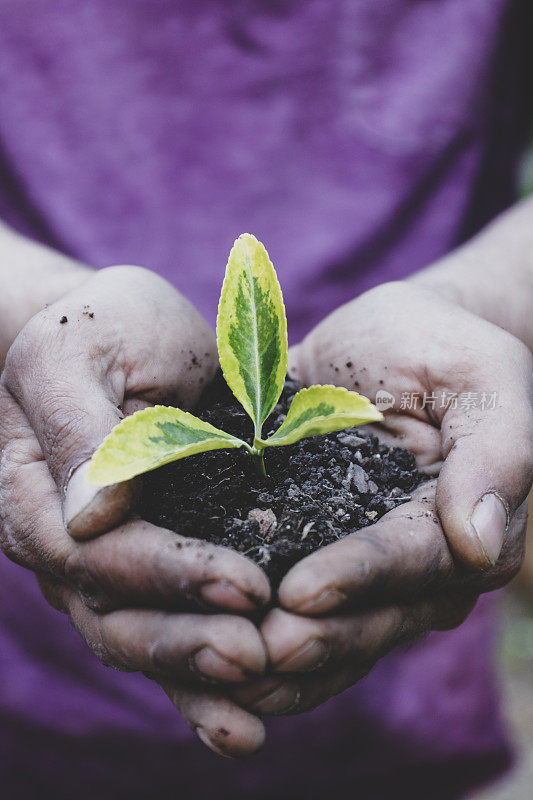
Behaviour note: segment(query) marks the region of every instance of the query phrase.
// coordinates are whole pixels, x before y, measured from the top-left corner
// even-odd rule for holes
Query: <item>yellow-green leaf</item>
[[[382,420],[383,416],[367,398],[344,388],[327,385],[321,386],[317,385],[299,391],[293,399],[286,418],[278,430],[262,444],[266,446],[274,446],[291,444],[303,438],[327,433],[358,425]]]
[[[126,418],[113,429],[93,455],[89,468],[87,478],[88,482],[94,485],[105,486],[124,481],[178,459],[209,450],[233,448],[247,446],[240,439],[229,435],[189,413],[173,407],[157,406],[141,410]]]
[[[287,333],[286,320],[281,288],[265,247],[252,234],[242,234],[235,242],[229,257],[219,305],[217,321],[217,339],[220,364],[227,383],[254,422],[256,435],[260,439],[262,425],[275,406],[283,388],[287,365]]]

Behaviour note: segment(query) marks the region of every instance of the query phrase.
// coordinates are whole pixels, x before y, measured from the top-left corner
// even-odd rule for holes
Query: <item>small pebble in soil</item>
[[[312,552],[376,521],[387,512],[410,499],[410,492],[427,478],[416,470],[413,454],[404,449],[381,444],[375,436],[358,428],[305,439],[290,446],[271,448],[264,453],[268,477],[260,477],[248,453],[239,450],[213,451],[186,458],[147,474],[144,479],[140,511],[145,520],[186,535],[232,548],[253,560],[263,568],[276,588],[285,574],[296,562]],[[196,412],[200,418],[250,442],[252,424],[219,374],[206,389]],[[301,387],[295,380],[287,379],[280,399],[263,431],[275,430],[284,418],[294,395]]]

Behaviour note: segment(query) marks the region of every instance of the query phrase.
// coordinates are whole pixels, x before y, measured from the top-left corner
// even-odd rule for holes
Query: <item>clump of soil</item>
[[[387,512],[410,499],[410,492],[426,478],[416,470],[413,454],[404,449],[380,444],[376,436],[353,429],[302,440],[292,446],[267,448],[265,455],[268,478],[259,475],[249,454],[241,450],[213,451],[174,462],[145,476],[140,512],[146,520],[182,534],[233,548],[259,564],[265,570],[275,588],[293,564],[312,552],[376,521]],[[237,403],[220,373],[205,392],[195,413],[208,422],[251,443],[252,424],[248,416]],[[294,394],[302,387],[287,378],[281,398],[262,430],[265,436],[277,429],[283,420]]]

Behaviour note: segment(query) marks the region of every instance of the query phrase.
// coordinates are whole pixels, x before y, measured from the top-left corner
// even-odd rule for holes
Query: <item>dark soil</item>
[[[145,475],[140,512],[146,520],[186,535],[233,548],[261,565],[275,588],[292,565],[312,552],[376,521],[387,512],[410,499],[410,492],[426,478],[416,470],[413,454],[403,448],[385,446],[373,435],[352,428],[336,433],[305,439],[293,445],[267,449],[265,455],[268,478],[260,477],[249,454],[241,450],[213,451],[181,460]],[[252,423],[219,374],[205,392],[195,412],[204,420],[251,443]],[[262,431],[266,435],[279,427],[294,395],[300,387],[295,381],[287,380],[280,401]]]

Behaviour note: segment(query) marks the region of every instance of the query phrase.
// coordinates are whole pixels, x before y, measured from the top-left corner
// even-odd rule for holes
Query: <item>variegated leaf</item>
[[[189,413],[173,407],[156,406],[141,410],[121,421],[106,438],[94,454],[90,463],[87,479],[92,485],[105,486],[124,481],[178,459],[209,450],[235,448],[247,445],[239,439],[229,435]]]
[[[293,399],[286,418],[278,430],[264,442],[262,446],[275,446],[291,444],[303,438],[327,433],[358,425],[382,420],[383,416],[367,398],[344,388],[327,385],[321,386],[316,385],[299,391]]]
[[[275,406],[283,388],[287,365],[287,327],[282,295],[276,274],[263,245],[252,234],[242,234],[235,242],[229,257],[219,306],[217,322],[217,341],[220,362],[225,379],[233,392],[254,422],[256,437],[260,438],[262,425]]]

